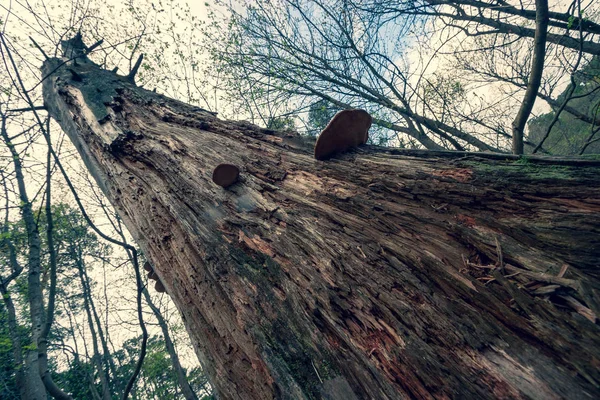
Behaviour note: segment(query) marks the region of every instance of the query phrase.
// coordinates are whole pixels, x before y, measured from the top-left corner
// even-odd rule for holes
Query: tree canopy
[[[228,101],[238,104],[258,121],[281,115],[297,115],[299,124],[308,124],[307,131],[314,130],[309,115],[315,104],[342,109],[351,107],[368,109],[374,116],[374,124],[382,129],[376,140],[395,146],[402,144],[418,148],[493,151],[507,151],[513,138],[510,128],[530,76],[536,8],[497,1],[482,2],[414,1],[290,1],[241,2],[228,8],[227,17],[216,22],[208,32],[210,39],[208,47],[217,70],[224,71],[220,76],[221,88],[229,94]],[[553,4],[548,12],[547,38],[541,47],[547,47],[546,57],[539,66],[540,86],[536,96],[555,108],[562,101],[554,94],[598,53],[598,25],[594,20],[599,9],[591,2],[573,2],[565,13],[557,11],[560,6]],[[531,153],[538,143],[525,139],[526,150]],[[590,98],[594,111],[599,103]]]

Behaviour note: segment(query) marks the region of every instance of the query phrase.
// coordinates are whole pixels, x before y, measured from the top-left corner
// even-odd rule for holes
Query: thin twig
[[[500,270],[500,271],[504,272],[504,266],[503,255],[501,247],[497,237],[495,237],[495,241],[497,254],[498,258],[498,267]]]
[[[320,376],[311,358],[311,363],[316,374],[321,384],[323,383],[323,381]]]
[[[33,107],[29,107],[14,109],[7,110],[7,112],[27,112],[37,110],[41,110],[45,111],[48,109],[44,106],[35,106]]]
[[[560,277],[544,273],[534,272],[523,269],[513,266],[509,264],[505,264],[505,268],[512,272],[518,272],[523,275],[541,282],[545,282],[571,288],[578,291],[580,290],[580,285],[579,281]]]
[[[597,318],[596,314],[589,308],[580,303],[580,302],[571,296],[558,296],[561,298],[578,313],[593,323],[595,323]]]
[[[49,58],[42,48],[38,45],[38,44],[30,35],[29,38],[33,43],[36,48],[40,51],[46,60],[49,60]]]

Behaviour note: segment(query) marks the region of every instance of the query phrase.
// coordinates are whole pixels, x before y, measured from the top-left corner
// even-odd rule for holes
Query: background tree
[[[546,147],[553,150],[558,154],[581,154],[588,153],[595,154],[599,153],[600,149],[596,135],[600,124],[599,114],[600,104],[600,83],[598,79],[600,72],[598,57],[594,57],[592,61],[579,71],[574,79],[576,83],[571,83],[558,97],[551,112],[544,114],[530,121],[529,128],[530,136],[534,142],[544,142]]]
[[[523,147],[524,130],[534,105],[541,82],[545,63],[547,33],[549,20],[548,4],[548,0],[536,0],[535,5],[535,10],[536,16],[535,23],[534,50],[533,50],[530,73],[524,98],[522,102],[516,117],[512,124],[512,148],[514,154],[523,154]]]
[[[536,96],[522,101],[530,75],[537,76],[541,86],[537,92],[551,105],[556,99],[552,91],[565,84],[565,78],[587,64],[598,51],[598,25],[595,20],[598,10],[593,2],[574,1],[565,13],[557,11],[560,6],[552,4],[548,12],[547,28],[540,26],[539,31],[549,37],[538,44],[538,51],[549,49],[532,70],[536,7],[526,5],[511,5],[505,2],[439,1],[412,2],[310,0],[283,0],[276,2],[238,2],[226,7],[227,12],[221,20],[215,15],[207,46],[220,74],[221,89],[229,93],[225,98],[251,115],[261,114],[262,105],[250,99],[268,93],[273,97],[287,98],[282,114],[296,113],[304,121],[311,104],[324,100],[341,108],[365,108],[374,114],[374,125],[382,127],[383,143],[439,149],[509,150],[513,135],[509,128],[521,103],[532,105]],[[525,150],[531,152],[536,145],[525,138]],[[530,113],[522,113],[522,126]],[[230,90],[243,84],[246,90]],[[448,92],[449,88],[460,88],[460,92]]]
[[[57,306],[56,313],[58,318],[67,314],[76,317],[84,315],[87,320],[81,325],[88,327],[89,334],[77,339],[70,340],[69,335],[77,335],[76,328],[59,326],[54,328],[49,336],[49,351],[68,352],[67,368],[58,370],[58,363],[50,361],[49,369],[56,375],[56,383],[75,398],[112,398],[111,393],[121,393],[137,362],[135,349],[128,342],[123,345],[129,348],[126,360],[117,349],[116,354],[108,350],[108,332],[104,330],[98,316],[87,266],[89,260],[106,260],[110,258],[110,247],[99,242],[80,215],[65,205],[57,205],[53,209],[58,260]],[[163,336],[153,336],[150,358],[142,369],[142,377],[145,381],[139,387],[154,387],[141,398],[154,398],[174,399],[181,395],[181,379],[188,381],[184,371],[183,378],[177,375],[173,366],[164,366],[176,354],[167,323],[158,307],[151,303],[152,310],[158,318]],[[22,366],[15,362],[15,354],[20,355],[19,340],[27,339],[31,328],[21,327],[15,330],[17,335],[10,331],[23,316],[13,306],[14,324],[9,321],[2,333],[1,352],[4,362],[2,379],[6,384],[4,388],[6,397],[19,397],[16,377]],[[4,237],[9,238],[18,250],[17,259],[27,258],[20,243],[27,242],[23,223],[10,223],[2,226],[5,232]],[[193,388],[187,398],[193,398],[194,389],[208,397],[211,390],[201,369],[195,368],[190,376]],[[21,303],[26,293],[27,284],[21,280],[23,293],[16,292],[11,296],[6,289],[9,282],[4,278],[4,297],[5,303],[16,295]],[[68,344],[76,345],[82,338],[85,346],[91,346],[91,354],[81,354]],[[11,255],[6,242],[1,255],[9,259]],[[0,315],[6,321],[10,318],[4,306]],[[48,252],[44,251],[42,264],[47,265]],[[151,302],[151,296],[146,292],[146,300]],[[129,339],[139,344],[139,338]],[[47,244],[42,241],[42,248],[46,249]],[[50,271],[45,271],[42,276],[47,276]],[[165,340],[170,342],[165,348]],[[40,219],[46,217],[41,213]]]

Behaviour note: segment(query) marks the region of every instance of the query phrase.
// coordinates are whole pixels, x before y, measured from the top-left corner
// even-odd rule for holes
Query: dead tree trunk
[[[532,398],[537,399],[598,398],[600,391],[599,276],[600,178],[598,161],[519,159],[515,156],[440,152],[400,151],[367,146],[329,161],[315,161],[311,142],[294,134],[269,131],[244,122],[223,121],[208,112],[139,88],[124,79],[80,57],[76,63],[55,59],[44,63],[44,96],[47,107],[77,147],[91,173],[120,214],[182,314],[197,353],[219,397],[226,399],[267,399]],[[241,169],[240,181],[225,190],[210,180],[215,167],[221,163],[234,164]]]

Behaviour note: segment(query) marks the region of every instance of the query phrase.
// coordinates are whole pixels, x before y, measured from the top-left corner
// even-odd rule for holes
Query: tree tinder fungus
[[[226,188],[230,186],[235,183],[238,179],[239,175],[239,169],[235,165],[227,164],[220,164],[214,169],[212,177],[213,182],[221,187]]]
[[[159,293],[165,293],[166,291],[166,289],[163,284],[160,280],[157,280],[155,284],[155,290]]]
[[[372,117],[364,110],[357,109],[355,110],[344,110],[337,113],[321,133],[316,143],[314,157],[318,160],[325,160],[338,153],[342,153],[350,149],[366,143],[368,139],[368,131],[372,122]]]

